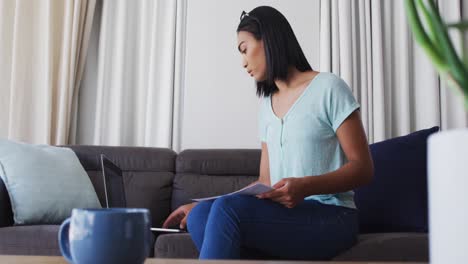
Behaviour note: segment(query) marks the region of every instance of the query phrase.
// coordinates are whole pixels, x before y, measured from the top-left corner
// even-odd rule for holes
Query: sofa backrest
[[[172,206],[173,210],[184,204],[190,203],[192,198],[199,198],[224,194],[235,191],[258,179],[261,151],[257,149],[205,149],[201,150],[191,149],[180,152],[176,159],[176,172],[173,185]]]
[[[105,205],[105,198],[102,174],[100,160],[100,154],[104,154],[118,166],[122,169],[123,173],[126,198],[128,207],[145,208],[149,209],[151,213],[152,221],[153,226],[160,225],[170,213],[172,186],[174,175],[176,153],[168,148],[130,147],[90,146],[78,145],[76,146],[65,146],[72,149],[77,155],[81,163],[88,174],[91,180],[102,205]]]

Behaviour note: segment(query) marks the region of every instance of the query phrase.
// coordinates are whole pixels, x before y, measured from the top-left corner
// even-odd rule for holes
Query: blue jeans
[[[236,195],[222,197],[212,201],[205,201],[196,205],[189,214],[187,222],[187,227],[192,239],[200,253],[199,259],[291,259],[314,260],[329,260],[356,243],[358,231],[358,221],[357,210],[349,208],[331,205],[326,205],[313,200],[305,200],[293,208],[287,208],[280,204],[267,199],[259,199],[253,196]]]

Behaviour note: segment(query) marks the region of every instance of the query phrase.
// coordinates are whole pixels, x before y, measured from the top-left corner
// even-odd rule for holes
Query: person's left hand
[[[281,180],[272,186],[275,190],[270,191],[256,196],[261,199],[270,199],[274,201],[282,204],[286,207],[291,208],[295,207],[297,204],[303,201],[306,195],[303,194],[303,186],[302,182],[303,178],[296,178],[293,177],[289,178],[285,178]]]

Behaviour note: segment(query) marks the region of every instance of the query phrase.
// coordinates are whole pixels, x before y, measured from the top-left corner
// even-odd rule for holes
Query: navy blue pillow
[[[396,232],[428,232],[427,179],[427,137],[440,129],[436,126],[431,128],[415,132],[408,135],[395,138],[376,143],[370,145],[375,171],[372,183],[355,191],[355,201],[359,211],[361,233]]]

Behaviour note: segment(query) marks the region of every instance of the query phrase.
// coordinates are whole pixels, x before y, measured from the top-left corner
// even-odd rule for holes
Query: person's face
[[[237,36],[238,42],[238,49],[241,55],[242,59],[242,65],[246,70],[249,75],[254,78],[257,82],[265,80],[266,76],[266,61],[264,47],[262,40],[258,40],[249,32],[244,31],[240,31]]]

